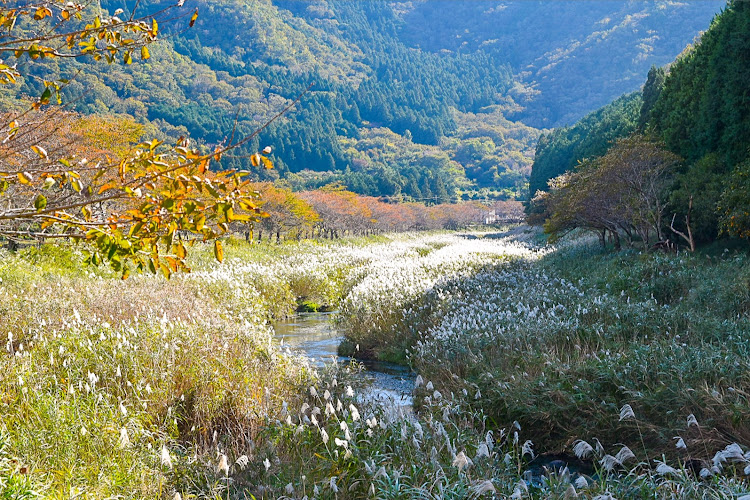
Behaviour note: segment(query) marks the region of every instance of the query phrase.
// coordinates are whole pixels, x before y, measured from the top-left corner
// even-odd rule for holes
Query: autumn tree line
[[[286,239],[318,238],[333,239],[345,236],[367,235],[394,232],[447,229],[454,230],[487,223],[518,222],[524,217],[521,203],[513,201],[496,201],[491,203],[469,202],[426,205],[418,203],[391,203],[376,197],[358,195],[339,185],[330,185],[316,190],[296,192],[269,182],[253,184],[260,196],[260,206],[264,216],[255,224],[253,233],[245,229],[245,237],[277,242]],[[490,221],[486,220],[491,212],[496,215]],[[243,227],[239,224],[235,229],[242,233]]]
[[[660,247],[674,249],[681,245],[693,250],[699,245],[724,237],[750,239],[750,102],[747,97],[750,74],[750,3],[732,0],[696,43],[687,47],[674,63],[664,68],[653,67],[641,92],[625,96],[586,117],[572,127],[559,129],[539,140],[530,184],[536,190],[527,208],[530,222],[544,225],[553,238],[577,228],[597,232],[603,245],[610,240],[616,249],[624,243],[649,248]]]

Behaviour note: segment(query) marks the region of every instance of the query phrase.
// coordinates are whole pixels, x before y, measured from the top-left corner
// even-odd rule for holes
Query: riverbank
[[[205,498],[345,498],[594,497],[598,495],[701,498],[734,498],[750,490],[744,479],[747,357],[742,350],[747,330],[747,255],[729,252],[712,257],[608,255],[581,241],[556,249],[538,246],[535,232],[518,231],[494,238],[453,233],[416,234],[332,242],[250,246],[228,241],[224,265],[211,262],[209,249],[194,249],[193,273],[170,280],[138,275],[124,282],[104,269],[81,267],[75,248],[47,247],[0,255],[0,303],[5,351],[0,360],[0,480],[21,492],[35,490],[44,497]],[[358,364],[321,366],[274,341],[270,322],[291,315],[303,300],[339,307],[337,327],[345,329],[356,349],[410,362],[420,373],[415,383],[416,413],[402,414],[364,397]],[[565,451],[561,463],[546,457],[532,464],[532,458],[547,451]],[[667,464],[652,462],[664,448]],[[572,464],[576,452],[584,458],[582,464]],[[695,479],[706,467],[707,479]]]

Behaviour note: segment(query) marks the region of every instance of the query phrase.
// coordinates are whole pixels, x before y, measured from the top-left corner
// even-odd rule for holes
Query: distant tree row
[[[317,190],[295,193],[288,189],[279,187],[271,183],[260,183],[253,186],[261,195],[261,207],[264,217],[255,226],[253,238],[262,241],[280,241],[284,239],[323,238],[332,239],[344,236],[410,231],[442,229],[460,229],[487,223],[490,212],[495,215],[490,222],[517,222],[523,216],[521,203],[515,201],[497,202],[488,205],[476,202],[468,202],[427,206],[420,203],[389,203],[375,197],[358,195],[339,185],[329,185]],[[243,231],[242,226],[236,226],[236,231]]]

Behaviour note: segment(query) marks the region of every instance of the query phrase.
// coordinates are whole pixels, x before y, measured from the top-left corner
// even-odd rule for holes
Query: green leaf
[[[40,98],[40,104],[49,104],[50,99],[52,95],[52,91],[50,87],[46,87],[43,93]]]
[[[47,201],[46,197],[40,194],[41,195],[38,195],[34,202],[34,207],[39,211],[44,210],[47,206]]]

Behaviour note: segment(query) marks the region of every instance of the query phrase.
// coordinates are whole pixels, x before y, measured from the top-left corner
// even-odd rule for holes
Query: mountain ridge
[[[21,93],[39,95],[42,81],[63,78],[83,67],[86,73],[68,87],[66,98],[80,112],[124,114],[150,124],[166,139],[186,135],[210,145],[227,140],[235,126],[239,134],[249,134],[313,83],[300,104],[235,156],[224,158],[222,166],[242,168],[246,152],[271,144],[277,169],[260,174],[262,180],[280,180],[299,190],[330,182],[343,183],[364,194],[443,202],[451,199],[520,197],[524,194],[541,122],[534,117],[549,112],[549,102],[560,100],[559,109],[565,109],[565,81],[555,92],[540,90],[536,82],[523,78],[523,65],[495,47],[485,26],[494,19],[474,2],[382,2],[257,0],[191,1],[201,13],[194,29],[181,32],[176,28],[171,38],[152,50],[152,59],[129,66],[103,66],[74,61],[35,64],[32,76],[21,85]],[[414,46],[415,35],[440,31],[434,25],[417,19],[414,12],[426,12],[435,19],[477,24],[476,50],[428,50]],[[530,40],[534,32],[522,33],[536,22],[540,31],[553,24],[547,18],[558,10],[571,19],[583,10],[574,3],[506,2],[502,15],[523,16],[516,32],[502,33],[506,39]],[[677,14],[669,23],[671,33],[686,19],[704,18],[706,26],[718,1],[687,5],[661,2],[664,11]],[[608,9],[621,17],[648,10],[647,4],[595,2],[597,16]],[[593,34],[583,29],[559,26],[550,43]],[[384,148],[391,131],[403,138],[399,162]],[[441,152],[428,161],[411,153],[426,145]],[[621,68],[603,66],[594,80],[603,81]],[[128,6],[123,0],[103,1],[102,6],[110,11]],[[159,8],[167,2],[143,1],[141,9]],[[546,70],[549,75],[565,67],[565,59]],[[360,138],[375,149],[363,154]],[[441,183],[446,193],[431,192]],[[469,15],[479,7],[482,15]],[[585,105],[594,110],[593,99]]]

